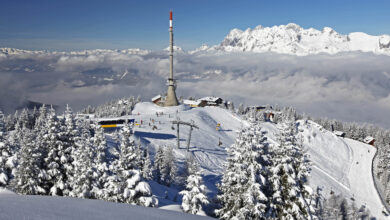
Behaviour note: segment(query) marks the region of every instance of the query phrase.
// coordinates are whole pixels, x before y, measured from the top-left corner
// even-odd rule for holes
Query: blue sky
[[[171,1],[167,0],[159,1],[83,0],[0,0],[0,47],[11,47],[25,49],[76,50],[97,48],[118,49],[131,48],[154,49],[162,49],[168,45],[168,28],[169,10],[173,9],[174,15],[175,43],[187,50],[196,48],[205,43],[211,45],[221,42],[230,29],[235,28],[243,29],[256,27],[257,25],[270,26],[291,23],[296,23],[306,28],[313,27],[319,29],[328,26],[343,34],[356,31],[361,31],[373,35],[390,34],[390,1],[335,0],[265,1],[253,1],[206,0],[191,1],[183,0]]]

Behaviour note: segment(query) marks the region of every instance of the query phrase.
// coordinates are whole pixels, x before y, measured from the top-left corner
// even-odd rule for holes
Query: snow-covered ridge
[[[323,53],[335,54],[341,52],[359,51],[366,52],[372,52],[376,54],[381,54],[390,55],[390,35],[373,36],[360,32],[356,32],[345,35],[340,34],[331,28],[325,26],[322,30],[318,30],[311,28],[305,29],[295,23],[290,24],[270,27],[264,27],[260,25],[253,29],[249,28],[245,30],[233,29],[229,33],[220,44],[212,47],[202,47],[202,51],[215,50],[230,52],[265,52],[269,51],[278,53],[298,55],[305,55]]]
[[[34,54],[48,54],[57,55],[55,54],[62,55],[89,55],[110,54],[132,54],[145,55],[149,53],[151,51],[147,50],[143,50],[138,48],[122,49],[123,50],[98,49],[89,50],[73,51],[68,52],[58,51],[36,50],[27,50],[12,48],[0,48],[0,54],[7,55],[13,55]]]
[[[289,24],[269,27],[264,27],[260,25],[252,29],[241,30],[235,28],[230,31],[219,45],[209,46],[205,44],[195,50],[187,51],[178,46],[174,45],[174,51],[180,53],[195,54],[199,52],[211,52],[215,51],[232,52],[253,52],[257,53],[270,52],[302,56],[323,53],[334,54],[342,52],[352,52],[356,51],[365,52],[370,52],[377,54],[390,55],[390,35],[383,35],[375,36],[360,32],[353,32],[346,35],[341,34],[329,27],[325,27],[321,30],[311,28],[305,29],[298,25],[290,22]],[[11,48],[0,48],[0,57],[6,55],[35,54],[83,55],[116,54],[127,54],[146,55],[152,52],[152,51],[135,48],[119,50],[120,49],[99,49],[76,51],[67,52],[40,50],[27,50]],[[168,51],[169,47],[163,49],[164,53]]]

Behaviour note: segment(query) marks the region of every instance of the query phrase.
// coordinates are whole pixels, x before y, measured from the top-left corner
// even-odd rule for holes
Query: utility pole
[[[196,123],[192,120],[191,119],[191,124],[188,126],[190,126],[190,130],[189,135],[187,142],[187,151],[189,151],[190,144],[192,131],[194,127],[198,129],[200,129],[194,124]]]
[[[178,116],[176,121],[177,123],[176,122],[177,126],[177,149],[180,149],[180,144],[179,131],[180,119]]]
[[[178,120],[172,121],[172,123],[177,125],[177,148],[180,149],[180,145],[179,130],[179,124],[189,126],[190,128],[189,136],[187,142],[187,151],[189,151],[190,141],[193,128],[195,128],[199,129],[199,128],[192,119],[191,122],[192,123],[182,121],[181,122],[179,118],[176,119]]]

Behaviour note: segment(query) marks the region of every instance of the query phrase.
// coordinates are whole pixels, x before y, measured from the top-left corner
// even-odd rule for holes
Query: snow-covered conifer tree
[[[67,104],[64,114],[64,118],[65,120],[62,126],[61,130],[62,134],[61,135],[62,141],[64,145],[64,149],[61,156],[61,163],[64,171],[67,184],[67,187],[62,191],[63,195],[69,195],[71,190],[70,185],[71,180],[74,175],[74,169],[72,162],[73,162],[72,153],[77,150],[77,146],[75,144],[76,139],[77,141],[77,136],[80,135],[80,131],[76,128],[74,115],[72,110]]]
[[[161,164],[158,160],[157,162],[158,168],[160,175],[159,183],[169,186],[175,183],[176,178],[177,170],[175,163],[174,164],[175,160],[173,153],[173,148],[165,145],[162,157],[162,162]]]
[[[18,119],[14,118],[14,116],[10,114],[11,115],[6,116],[4,119],[5,127],[5,131],[10,131],[15,129],[15,125],[17,120]]]
[[[62,127],[60,122],[56,116],[54,111],[51,111],[51,113],[47,115],[47,119],[45,127],[41,127],[41,130],[45,129],[46,133],[43,135],[43,142],[38,141],[38,143],[42,143],[41,148],[44,152],[44,166],[46,170],[48,175],[47,180],[44,186],[48,190],[50,195],[57,195],[62,196],[65,189],[66,191],[68,187],[67,183],[66,172],[63,165],[67,162],[66,151],[68,146],[63,142],[65,141],[63,136]],[[42,134],[43,130],[38,133]]]
[[[108,166],[106,160],[106,153],[105,155],[106,147],[106,140],[103,131],[104,130],[100,127],[99,127],[95,129],[95,135],[93,139],[93,144],[96,150],[95,156],[93,162],[93,166],[96,170],[96,176],[93,177],[93,184],[92,182],[93,187],[92,191],[94,195],[95,198],[104,199],[104,186],[109,176],[109,171]]]
[[[115,162],[111,164],[113,175],[109,177],[107,182],[105,185],[107,188],[107,196],[109,201],[116,201],[145,206],[157,206],[157,200],[152,195],[151,188],[147,182],[143,181],[141,171],[137,167],[136,161],[137,153],[134,141],[132,135],[132,130],[129,124],[126,124],[121,130],[121,141],[119,158]]]
[[[190,169],[190,173],[191,173],[188,177],[186,181],[186,189],[180,192],[181,195],[183,195],[181,207],[182,207],[183,211],[188,213],[201,215],[205,215],[204,211],[203,210],[202,205],[206,205],[210,203],[205,193],[205,186],[203,183],[202,177],[198,167],[197,164],[192,164]]]
[[[6,132],[5,121],[5,116],[1,110],[0,111],[0,142],[3,138],[5,130]]]
[[[309,164],[303,153],[302,148],[297,143],[295,136],[295,132],[296,128],[295,124],[295,120],[288,120],[292,117],[287,117],[288,122],[279,124],[280,129],[279,146],[274,146],[272,158],[273,167],[271,170],[271,175],[270,180],[272,183],[273,193],[273,197],[270,202],[270,206],[273,212],[272,216],[274,217],[288,219],[302,219],[313,218],[314,206],[312,191],[308,185],[307,187],[307,180]]]
[[[94,150],[91,142],[90,125],[88,120],[79,119],[77,122],[77,126],[80,130],[80,135],[75,141],[75,148],[72,153],[72,164],[74,169],[72,174],[74,175],[70,179],[70,185],[72,189],[69,195],[73,197],[86,198],[91,198],[92,194],[91,194],[93,178],[95,174],[95,170],[92,166],[93,162],[92,163],[94,152],[93,154]]]
[[[146,151],[146,156],[145,161],[143,165],[142,172],[142,177],[147,180],[152,180],[153,178],[153,168],[151,159],[149,153],[149,151]]]
[[[120,149],[121,151],[119,159],[119,175],[122,180],[123,184],[123,202],[140,205],[147,206],[156,206],[156,201],[152,196],[151,189],[148,183],[142,181],[142,176],[140,170],[136,168],[138,168],[137,159],[139,151],[137,151],[132,135],[132,130],[129,124],[126,124],[121,130],[122,141],[121,142]]]
[[[12,174],[12,170],[17,166],[14,162],[13,158],[12,151],[10,144],[5,140],[0,137],[0,186],[6,186],[8,183]]]
[[[227,159],[228,164],[222,178],[222,182],[219,186],[220,194],[218,198],[222,207],[215,212],[221,219],[261,219],[267,217],[268,188],[266,178],[268,174],[269,157],[267,149],[268,145],[262,131],[254,123],[251,128],[246,128],[241,131],[234,144],[228,150],[229,156]]]
[[[237,110],[237,114],[241,115],[245,114],[245,109],[243,104],[241,103],[240,102],[238,109]]]
[[[35,138],[34,133],[27,129],[23,129],[23,137],[21,141],[21,148],[19,154],[18,161],[18,165],[15,174],[15,176],[10,183],[12,188],[17,192],[21,194],[35,195],[47,193],[45,189],[41,187],[42,183],[41,180],[46,178],[46,173],[44,169],[42,169],[43,159],[42,153],[38,146],[34,142]]]
[[[188,155],[187,155],[186,159],[184,162],[184,166],[182,171],[180,175],[179,177],[178,175],[179,181],[179,183],[185,187],[187,179],[190,175],[195,173],[197,170],[197,164],[194,159],[194,157],[190,154]]]
[[[29,124],[29,114],[27,109],[23,109],[21,113],[19,115],[18,120],[19,126],[24,127],[31,129],[29,126],[30,122]]]
[[[46,122],[46,118],[48,113],[48,111],[45,105],[43,104],[39,109],[39,114],[38,118],[37,118],[35,123],[35,127],[39,129],[40,127],[44,126]]]
[[[163,166],[164,160],[164,150],[162,146],[159,146],[157,149],[154,159],[153,173],[154,179],[156,182],[161,183],[161,167]]]
[[[4,116],[1,110],[0,112],[0,186],[3,186],[7,184],[8,182],[8,172],[6,171],[5,164],[9,156],[9,151],[8,146],[4,143],[4,139],[5,133],[4,135],[5,130],[4,121]]]

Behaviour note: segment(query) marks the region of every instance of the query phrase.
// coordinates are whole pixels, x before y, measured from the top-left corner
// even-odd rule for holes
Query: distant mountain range
[[[244,31],[239,29],[232,29],[219,45],[210,46],[204,45],[195,50],[186,52],[180,47],[175,45],[175,52],[194,54],[201,52],[221,51],[222,52],[253,52],[257,53],[270,52],[302,56],[321,53],[334,54],[342,52],[350,52],[354,51],[369,52],[376,54],[390,55],[390,35],[373,36],[362,32],[354,32],[346,35],[340,34],[331,28],[325,26],[321,31],[313,28],[305,29],[295,23],[289,23],[291,24],[269,27],[258,26],[253,29],[249,28]],[[11,48],[0,48],[0,56],[28,53],[41,54],[46,53],[64,55],[80,55],[103,54],[112,53],[145,55],[153,51],[137,49],[115,50],[100,49],[69,52],[30,51]],[[163,50],[168,52],[168,47]]]
[[[204,45],[193,52],[217,50],[217,51],[236,52],[256,52],[260,53],[269,51],[277,53],[298,55],[300,56],[323,53],[334,54],[341,52],[349,52],[353,51],[372,52],[376,54],[381,54],[390,55],[390,35],[373,36],[360,32],[356,32],[345,35],[340,34],[328,27],[323,28],[323,30],[318,30],[311,28],[305,29],[294,23],[289,23],[291,24],[269,27],[258,26],[253,29],[249,28],[245,31],[233,28],[220,44],[210,47]]]

